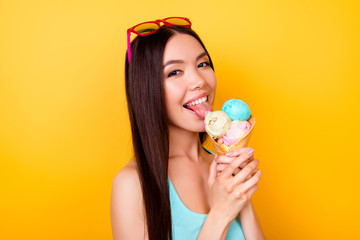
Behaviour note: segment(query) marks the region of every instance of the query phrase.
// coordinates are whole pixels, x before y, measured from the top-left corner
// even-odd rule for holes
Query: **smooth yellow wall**
[[[126,29],[140,22],[171,16],[187,16],[193,21],[193,27],[203,39],[213,59],[218,80],[215,110],[228,98],[239,98],[247,102],[257,119],[257,124],[250,143],[261,163],[264,174],[253,200],[268,239],[360,239],[359,154],[359,55],[359,1],[260,0],[256,1],[201,1],[185,0],[180,2],[162,1],[30,1],[8,0],[0,3],[0,189],[0,239],[111,239],[110,212],[110,195],[112,178],[131,157],[130,132],[124,92],[124,65],[126,46]]]

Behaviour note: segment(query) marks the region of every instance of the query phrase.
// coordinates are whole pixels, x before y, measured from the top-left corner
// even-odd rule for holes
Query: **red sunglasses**
[[[153,21],[144,22],[136,25],[128,29],[127,32],[128,57],[128,61],[130,64],[131,52],[131,46],[130,37],[131,33],[134,33],[140,36],[147,36],[153,34],[158,31],[161,26],[160,23],[162,23],[166,26],[171,26],[176,25],[191,28],[191,23],[189,19],[185,17],[167,17],[169,18],[160,19]]]

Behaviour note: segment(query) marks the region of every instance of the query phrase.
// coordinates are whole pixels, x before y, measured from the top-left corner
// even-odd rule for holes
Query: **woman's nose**
[[[204,76],[202,76],[197,70],[193,71],[190,77],[190,89],[193,90],[198,89],[203,87],[206,83]]]

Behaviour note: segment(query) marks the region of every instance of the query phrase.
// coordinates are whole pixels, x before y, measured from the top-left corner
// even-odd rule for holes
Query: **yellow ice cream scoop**
[[[228,116],[224,111],[212,111],[214,112],[209,112],[206,114],[204,122],[205,122],[205,129],[208,134],[213,138],[219,138],[225,135],[229,129],[231,124],[231,120]]]

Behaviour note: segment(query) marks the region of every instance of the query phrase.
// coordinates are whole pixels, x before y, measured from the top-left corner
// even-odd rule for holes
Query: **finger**
[[[248,160],[251,156],[245,153],[242,153],[241,155],[234,159],[220,175],[220,177],[224,179],[230,177],[239,166],[244,162]]]
[[[254,160],[254,156],[251,156],[248,161],[245,162],[240,165],[239,168],[242,169],[250,162],[253,160]]]
[[[217,162],[216,164],[215,158],[210,166],[209,173],[209,174],[208,182],[210,189],[213,183],[214,183],[217,176],[216,168]]]
[[[216,169],[218,171],[222,171],[230,164],[217,164]]]
[[[251,159],[247,161],[240,165],[240,167],[238,167],[238,168],[234,170],[233,175],[235,175],[239,173],[241,169],[245,167],[252,159],[253,161],[253,159],[252,157]],[[218,172],[220,172],[224,170],[229,164],[225,163],[219,163],[218,165],[217,163],[216,170]]]
[[[257,185],[262,175],[262,171],[260,170],[258,170],[256,174],[243,184],[242,184],[241,188],[242,186],[243,191],[247,191],[255,185]]]
[[[221,172],[226,168],[228,164],[218,164],[217,166],[217,170],[216,168],[218,174],[220,174],[220,172]],[[242,169],[238,168],[233,172],[233,176],[234,176],[240,172],[241,170]]]
[[[241,185],[234,189],[233,193],[235,196],[237,198],[243,201],[250,201],[251,198],[255,191],[256,191],[258,187],[257,183],[250,188],[246,190],[241,186]]]
[[[229,157],[225,155],[219,155],[217,159],[217,162],[220,163],[231,163],[234,159],[236,157]]]
[[[224,164],[228,164],[232,162],[235,158],[236,157],[229,157],[222,155],[220,156],[218,156],[216,161],[219,163]],[[254,156],[251,156],[249,160],[243,163],[243,164],[239,166],[241,169],[249,162],[254,159]]]
[[[259,160],[254,160],[251,162],[242,169],[238,174],[234,176],[233,181],[230,183],[229,188],[232,189],[237,185],[240,183],[244,182],[248,176],[251,176],[254,171],[255,171],[257,166],[258,166],[259,162]]]
[[[217,162],[220,163],[231,163],[237,156],[238,155],[231,156],[221,155],[217,157]],[[251,157],[251,161],[254,157],[253,156],[252,150],[251,152],[251,147],[250,149]],[[244,152],[245,152],[246,149],[249,149],[249,148],[243,148],[241,149],[245,149]],[[230,151],[229,153],[231,153]]]
[[[249,147],[245,147],[243,148],[235,149],[226,153],[225,155],[229,157],[237,157],[244,153],[249,153],[247,154],[252,155],[254,153],[254,149],[253,149]]]
[[[258,186],[256,183],[254,186],[249,189],[246,193],[248,197],[249,200],[258,188]]]
[[[243,163],[236,169],[235,170],[233,173],[233,175],[235,175],[239,173],[241,169],[245,167],[250,161],[254,160],[254,159],[253,155],[251,158]],[[227,167],[228,163],[221,163],[220,165],[220,162],[217,166],[217,171],[218,173],[222,171]],[[247,176],[249,177],[245,180],[248,180],[254,173],[250,176]],[[229,158],[227,159],[232,159],[230,158]]]
[[[258,170],[259,169],[255,169],[254,172],[249,175],[245,180],[246,182],[248,180],[255,175],[255,174]]]
[[[217,167],[217,169],[216,169],[218,173],[222,172],[227,166],[229,164],[218,164]],[[241,170],[242,169],[238,168],[233,172],[233,176],[234,175],[238,174]]]

